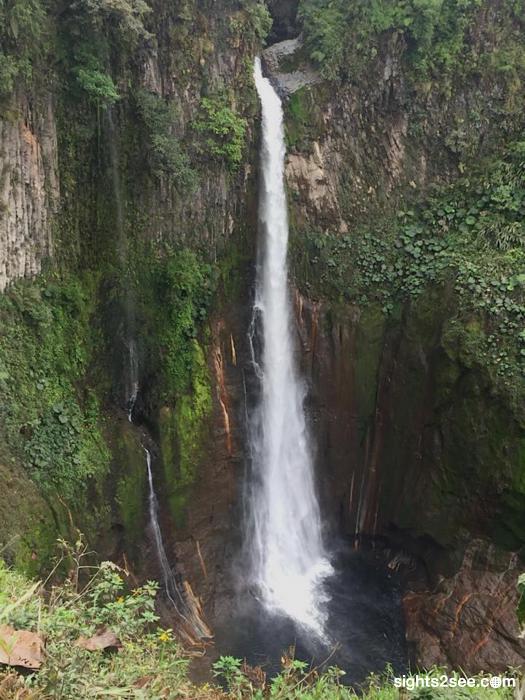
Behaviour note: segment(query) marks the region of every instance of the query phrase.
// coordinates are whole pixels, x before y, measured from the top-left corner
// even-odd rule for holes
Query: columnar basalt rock
[[[41,271],[43,261],[52,255],[53,248],[52,231],[52,220],[58,204],[59,189],[56,130],[51,97],[49,96],[40,102],[30,102],[24,97],[14,98],[9,110],[0,120],[0,291],[17,278],[32,277]]]

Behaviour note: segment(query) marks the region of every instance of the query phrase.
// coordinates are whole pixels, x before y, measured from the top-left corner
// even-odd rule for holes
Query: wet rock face
[[[420,535],[427,535],[442,547],[454,549],[461,530],[491,538],[508,549],[519,548],[520,540],[515,536],[524,515],[511,510],[509,496],[521,467],[520,456],[522,429],[512,409],[491,392],[491,386],[481,370],[464,366],[445,341],[447,318],[454,313],[444,295],[426,298],[406,308],[399,319],[387,319],[379,308],[333,307],[326,303],[312,302],[297,294],[296,308],[302,345],[304,369],[310,381],[309,407],[317,440],[319,468],[328,510],[346,534],[378,535],[387,531],[391,526]]]
[[[51,228],[52,217],[57,205],[59,190],[57,166],[57,153],[56,132],[51,98],[30,104],[23,98],[13,99],[10,113],[0,119],[0,291],[17,278],[33,276],[41,271],[43,260],[51,255],[53,247]]]
[[[184,528],[175,533],[175,550],[182,574],[201,598],[207,619],[211,626],[224,607],[230,605],[235,594],[236,562],[241,542],[240,527],[242,523],[241,503],[245,469],[246,393],[250,391],[250,379],[247,370],[250,364],[247,331],[250,320],[250,305],[244,306],[230,306],[212,321],[212,339],[209,356],[210,374],[213,379],[213,408],[208,439],[203,461],[188,499],[187,521]]]
[[[432,590],[406,593],[403,601],[405,613],[407,641],[412,648],[414,661],[419,667],[426,668],[436,665],[460,667],[467,673],[487,672],[503,672],[509,667],[521,667],[525,658],[525,640],[519,637],[519,627],[516,615],[519,595],[516,586],[516,581],[523,568],[515,554],[503,554],[487,542],[475,540],[468,546],[459,570],[454,576],[441,579]]]
[[[503,495],[511,487],[520,441],[520,428],[510,410],[489,393],[484,378],[467,369],[443,346],[441,333],[450,310],[443,296],[440,310],[431,302],[405,311],[402,320],[387,322],[379,309],[337,308],[296,295],[296,309],[303,359],[303,371],[309,379],[310,388],[308,408],[317,445],[318,478],[325,514],[332,529],[358,544],[362,537],[377,537],[405,550],[410,565],[393,563],[400,571],[418,570],[407,577],[410,592],[404,602],[412,660],[421,665],[445,664],[474,671],[501,669],[525,660],[525,647],[518,637],[516,581],[525,566],[516,554],[510,554],[489,541],[506,533],[502,540],[509,542],[514,525]]]

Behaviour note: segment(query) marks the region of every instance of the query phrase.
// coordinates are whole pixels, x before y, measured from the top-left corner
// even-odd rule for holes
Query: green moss
[[[306,86],[293,93],[285,104],[286,118],[285,117],[287,146],[291,149],[302,149],[307,148],[310,142],[320,137],[324,130],[323,113],[319,105],[323,104],[324,92],[323,86],[312,87]]]
[[[286,123],[286,137],[288,146],[292,148],[304,139],[311,121],[311,116],[306,92],[308,88],[303,88],[292,94],[287,104]]]
[[[143,535],[145,522],[144,509],[147,474],[145,452],[131,425],[126,422],[119,424],[113,451],[116,469],[116,500],[120,520],[124,528],[124,536],[128,553],[136,549]]]
[[[0,550],[4,558],[13,563],[20,569],[31,575],[39,575],[48,564],[54,548],[54,544],[59,534],[65,534],[67,529],[58,526],[56,517],[48,503],[39,492],[34,483],[30,480],[20,464],[7,455],[4,446],[0,460],[0,481],[4,486],[4,492],[0,499]]]
[[[71,504],[82,502],[88,484],[100,482],[106,473],[109,463],[109,454],[99,428],[100,414],[98,398],[85,381],[93,352],[94,334],[90,322],[96,303],[96,280],[88,275],[84,280],[52,278],[17,284],[0,298],[0,314],[3,332],[0,338],[0,432],[8,447],[24,465],[31,477],[43,492],[49,495],[57,494]]]
[[[161,453],[165,480],[167,487],[167,496],[172,516],[178,526],[183,526],[189,491],[197,475],[197,470],[202,458],[207,440],[207,428],[212,406],[211,393],[211,383],[203,350],[195,340],[192,345],[193,363],[191,382],[189,390],[177,398],[174,411],[165,405],[160,411],[159,420]]]
[[[55,512],[55,518],[50,518],[44,515],[32,522],[31,530],[27,529],[20,538],[14,561],[15,568],[31,577],[40,576],[49,569],[49,565],[56,553],[57,541],[59,537],[67,538],[76,535],[68,525],[67,516],[64,508],[60,506],[60,513],[64,520],[58,520]]]
[[[202,435],[203,421],[209,414],[211,410],[211,392],[210,379],[203,350],[195,340],[193,344],[193,371],[191,383],[191,393],[180,397],[176,406],[176,421],[179,438],[179,469],[181,482],[185,484],[194,479],[194,466],[202,445]]]
[[[143,371],[156,377],[155,400],[157,404],[171,404],[191,386],[195,356],[193,342],[197,337],[208,312],[211,296],[216,287],[216,272],[194,252],[187,249],[173,250],[167,249],[161,257],[152,249],[140,249],[136,254],[137,283],[136,296],[138,300],[137,317],[142,329],[141,336],[145,346],[144,353],[147,364]]]

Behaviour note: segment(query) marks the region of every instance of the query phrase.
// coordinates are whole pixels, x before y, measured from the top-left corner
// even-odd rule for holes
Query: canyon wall
[[[0,362],[0,472],[10,496],[0,500],[1,535],[7,558],[35,574],[47,568],[58,534],[71,539],[82,529],[101,551],[141,575],[159,575],[147,530],[145,444],[151,449],[167,547],[175,567],[201,597],[211,620],[234,592],[230,578],[239,539],[240,501],[245,465],[245,404],[253,389],[247,338],[256,253],[257,131],[258,106],[251,79],[253,57],[261,48],[270,18],[260,2],[154,1],[148,13],[140,3],[101,4],[100,15],[82,14],[82,3],[49,15],[51,38],[34,59],[33,71],[1,102],[0,315],[3,321]],[[287,41],[265,52],[264,61],[285,100],[288,152],[286,171],[292,234],[291,259],[302,364],[311,386],[307,405],[318,447],[317,464],[323,507],[333,531],[358,545],[373,537],[407,581],[406,616],[415,659],[427,663],[451,663],[474,669],[521,661],[524,647],[516,638],[514,583],[525,538],[522,355],[513,353],[523,320],[521,294],[523,258],[510,228],[507,258],[485,280],[464,232],[483,231],[483,213],[501,206],[508,218],[520,216],[518,145],[503,163],[491,161],[520,136],[522,84],[508,64],[443,80],[416,80],[407,58],[411,42],[402,31],[382,31],[363,71],[333,77],[312,56],[296,3],[267,3],[275,19],[270,40]],[[473,55],[514,43],[519,26],[500,3],[482,3],[468,38]],[[446,276],[435,262],[447,248],[442,242],[456,226],[461,267]],[[138,393],[131,424],[126,417],[132,340],[136,349]],[[494,307],[506,328],[483,307],[467,303],[472,298]],[[467,620],[468,645],[456,632],[459,618]],[[83,37],[99,54],[89,57],[77,48]],[[502,252],[488,243],[481,262]]]

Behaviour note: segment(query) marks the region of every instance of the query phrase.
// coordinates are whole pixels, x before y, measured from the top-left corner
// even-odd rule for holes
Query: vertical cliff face
[[[260,40],[251,5],[225,12],[223,7],[207,7],[205,3],[182,3],[169,7],[158,1],[145,16],[140,40],[122,48],[107,59],[108,81],[114,83],[117,99],[90,92],[75,76],[82,68],[55,59],[61,42],[84,27],[85,34],[96,31],[84,15],[52,16],[55,45],[50,46],[48,60],[57,62],[52,75],[45,77],[35,60],[32,82],[2,99],[2,267],[0,281],[2,289],[14,279],[40,274],[43,260],[59,253],[71,254],[95,243],[114,255],[115,236],[111,241],[115,195],[111,169],[119,168],[127,238],[168,239],[180,245],[203,245],[211,257],[218,255],[233,231],[246,198],[250,164],[251,125],[242,121],[241,144],[244,158],[229,162],[227,152],[228,124],[212,145],[212,109],[203,105],[203,98],[210,98],[218,109],[229,105],[225,116],[254,117],[254,107],[248,59],[252,57]],[[125,32],[123,17],[109,13],[107,34],[98,37],[108,41],[112,30]],[[112,162],[111,148],[115,149],[118,163]],[[108,126],[108,112],[114,125]]]
[[[23,483],[35,482],[38,488],[27,487],[40,525],[24,515],[23,489],[15,487],[17,508],[0,504],[7,555],[32,571],[45,567],[57,533],[68,535],[72,523],[109,554],[155,570],[154,557],[148,553],[145,510],[145,462],[140,440],[150,441],[166,530],[177,533],[168,539],[175,560],[175,542],[204,540],[196,562],[207,561],[207,548],[220,549],[226,526],[209,538],[200,525],[208,518],[209,497],[197,488],[196,508],[190,509],[196,482],[213,493],[224,476],[216,465],[230,459],[239,423],[230,416],[228,366],[245,326],[229,325],[227,307],[247,292],[254,237],[254,120],[257,110],[251,77],[252,61],[268,28],[268,14],[259,3],[158,2],[101,5],[90,9],[83,2],[61,10],[50,6],[44,19],[47,41],[27,48],[32,64],[31,77],[22,71],[17,94],[1,93],[1,162],[0,279],[3,325],[0,373],[3,448],[0,465],[13,464]],[[136,349],[138,394],[132,427],[125,413],[131,341]],[[211,425],[216,435],[231,431],[224,457],[222,439],[207,439]],[[225,491],[220,518],[224,519],[235,496]],[[14,72],[24,59],[13,49],[8,62]]]
[[[20,278],[30,278],[40,273],[44,259],[51,257],[53,248],[53,236],[52,232],[53,216],[58,206],[59,192],[56,127],[53,111],[52,96],[48,95],[34,100],[23,94],[11,99],[0,121],[1,212],[0,225],[0,291],[4,290],[9,283]]]
[[[492,162],[491,170],[520,133],[521,121],[514,99],[523,87],[500,84],[491,71],[450,84],[446,98],[435,75],[433,90],[414,89],[406,57],[407,47],[402,32],[384,33],[378,41],[376,57],[367,65],[366,77],[358,71],[335,83],[325,83],[305,61],[305,46],[289,56],[272,46],[268,62],[283,93],[288,94],[288,183],[295,242],[292,249],[298,293],[296,306],[305,369],[310,377],[310,407],[317,436],[319,481],[333,528],[357,543],[373,536],[386,546],[402,546],[406,561],[393,560],[392,567],[411,570],[408,586],[438,588],[431,627],[425,629],[427,593],[407,597],[407,633],[418,663],[450,663],[477,670],[497,659],[523,659],[524,649],[517,637],[515,582],[521,566],[518,558],[503,551],[523,548],[523,478],[522,351],[516,334],[506,345],[498,304],[517,305],[511,333],[519,333],[524,316],[522,291],[505,281],[519,276],[525,268],[519,237],[509,244],[509,254],[489,253],[491,233],[480,222],[475,233],[466,234],[479,215],[491,217],[489,204],[469,202],[470,186],[481,196],[488,183],[479,162]],[[479,13],[479,29],[468,40],[481,52],[491,52],[498,31],[513,32],[512,21],[504,30],[504,11],[487,5]],[[502,284],[511,296],[506,302],[485,295],[487,287]],[[500,548],[495,568],[506,581],[494,590],[494,571],[485,562]],[[517,194],[522,186],[521,175],[515,182],[508,170],[505,183]],[[468,643],[458,635],[451,619],[461,617]],[[470,224],[461,227],[454,218],[461,207]],[[469,244],[487,235],[485,249]],[[461,254],[453,252],[463,235]],[[498,351],[482,350],[486,341]],[[297,75],[311,78],[297,85]],[[513,629],[507,640],[502,628]],[[483,621],[477,632],[474,619]]]

